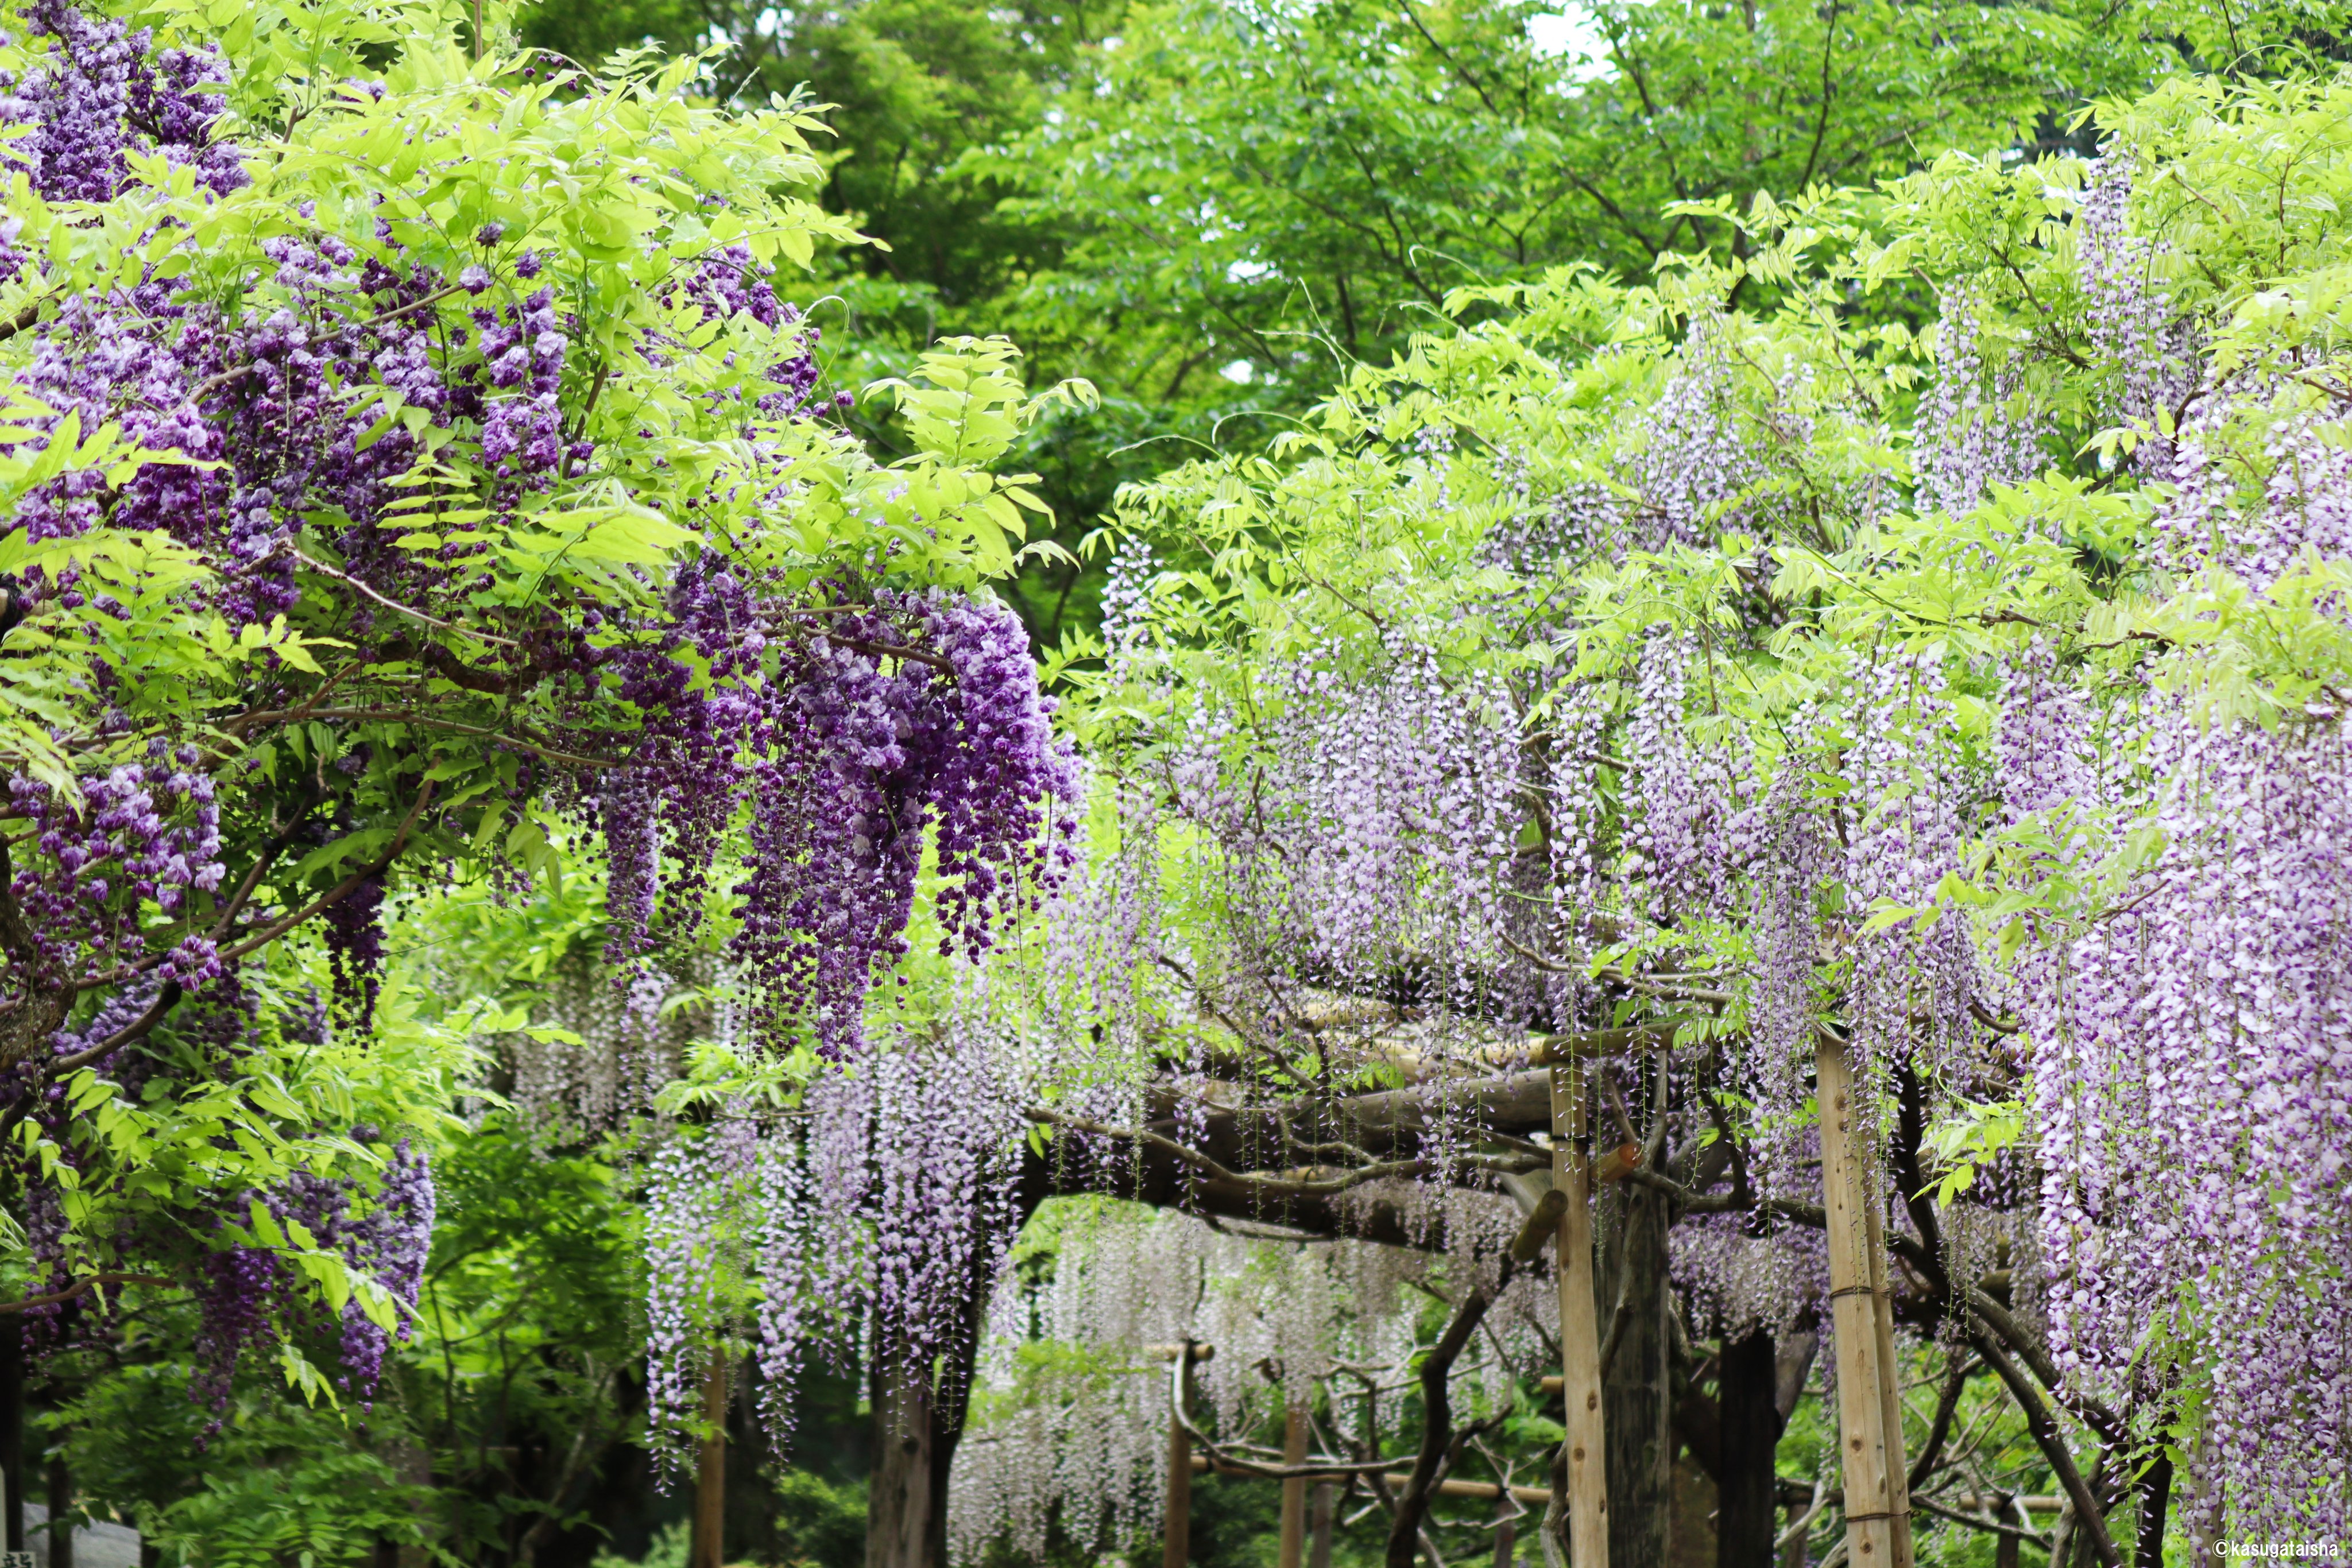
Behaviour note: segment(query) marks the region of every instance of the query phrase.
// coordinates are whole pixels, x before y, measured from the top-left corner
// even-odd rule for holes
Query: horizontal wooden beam
[[[1450,1479],[1438,1483],[1438,1495],[1496,1501],[1503,1489],[1495,1483]],[[1220,1464],[1202,1455],[1193,1455],[1190,1463],[1196,1473],[1208,1472],[1250,1479],[1264,1479],[1244,1470]],[[1521,1503],[1538,1507],[1548,1506],[1550,1497],[1549,1489],[1515,1486],[1509,1489],[1514,1498]],[[1405,1473],[1391,1473],[1381,1478],[1391,1488],[1401,1489],[1410,1485],[1411,1476]],[[1310,1481],[1319,1479],[1343,1481],[1350,1478],[1344,1472],[1336,1472],[1327,1477],[1307,1476],[1301,1479]]]

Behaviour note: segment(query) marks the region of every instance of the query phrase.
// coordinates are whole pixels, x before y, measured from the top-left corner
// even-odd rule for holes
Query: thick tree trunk
[[[952,1462],[968,1415],[971,1383],[993,1281],[986,1268],[988,1248],[975,1244],[971,1252],[974,1261],[962,1314],[952,1326],[934,1364],[908,1365],[877,1340],[868,1368],[874,1459],[869,1483],[866,1568],[948,1568],[947,1510]],[[1016,1229],[1052,1189],[1050,1169],[1034,1158],[1026,1163],[1015,1195]]]
[[[26,1550],[22,1506],[24,1500],[23,1434],[24,1363],[21,1318],[16,1314],[0,1315],[0,1516],[5,1516],[5,1550],[15,1552]]]
[[[866,1568],[939,1568],[945,1561],[944,1496],[952,1445],[943,1445],[940,1409],[927,1368],[908,1367],[877,1349],[869,1381],[874,1428],[874,1467],[870,1476]]]
[[[74,1559],[73,1530],[68,1516],[73,1504],[73,1490],[65,1455],[61,1448],[52,1451],[47,1469],[47,1496],[50,1523],[48,1562],[50,1568],[73,1568]]]
[[[1647,1186],[1629,1186],[1614,1189],[1619,1223],[1608,1246],[1602,1298],[1616,1301],[1616,1311],[1603,1326],[1603,1406],[1606,1430],[1610,1568],[1666,1568],[1674,1449],[1669,1360],[1672,1347],[1667,1316],[1667,1198]]]
[[[2162,1568],[2163,1542],[2173,1479],[2173,1464],[2168,1455],[2157,1458],[2138,1479],[2136,1484],[2138,1491],[2135,1568]]]
[[[1717,1506],[1716,1523],[1717,1568],[1769,1568],[1776,1534],[1777,1501],[1776,1448],[1783,1426],[1776,1404],[1776,1358],[1772,1334],[1759,1326],[1742,1338],[1724,1341],[1719,1365]]]

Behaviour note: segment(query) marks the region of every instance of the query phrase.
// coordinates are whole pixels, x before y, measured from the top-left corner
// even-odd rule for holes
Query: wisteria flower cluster
[[[382,1028],[388,925],[419,888],[476,875],[510,894],[602,840],[610,858],[611,950],[632,1008],[713,920],[727,924],[762,1044],[811,1038],[842,1057],[859,1052],[868,987],[902,950],[923,868],[937,868],[942,936],[969,956],[1063,873],[1075,776],[1015,618],[979,584],[1011,567],[1006,489],[963,444],[910,415],[915,455],[887,471],[829,417],[807,324],[778,292],[777,267],[852,232],[796,194],[819,178],[799,109],[731,112],[688,89],[693,60],[607,80],[488,53],[478,79],[384,67],[455,47],[430,16],[320,22],[295,72],[250,28],[208,42],[194,15],[142,31],[62,0],[30,0],[0,46],[1,280],[12,305],[0,341],[8,415],[0,456],[10,714],[0,753],[10,823],[0,882],[0,1061],[53,1160],[120,1160],[78,1117],[147,1049],[175,1053],[173,1084],[233,1072],[239,1046],[195,1026],[267,968],[320,954],[336,1047]],[[293,1241],[253,1238],[250,1201],[401,1299],[431,1213],[420,1152],[369,1186],[340,1170],[181,1183],[189,1231],[219,1240],[200,1273],[212,1364],[304,1337],[320,1282]],[[947,346],[898,392],[911,408],[940,376],[1033,419],[1003,341]],[[85,1203],[63,1239],[136,1262],[146,1241]],[[385,1333],[373,1318],[342,1325],[352,1388],[376,1376]]]

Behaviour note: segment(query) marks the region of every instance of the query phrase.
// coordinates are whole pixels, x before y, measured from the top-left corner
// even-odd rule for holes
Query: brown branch
[[[1219,1466],[1237,1473],[1272,1479],[1339,1479],[1357,1475],[1380,1475],[1393,1460],[1376,1458],[1370,1461],[1318,1460],[1298,1466],[1269,1464],[1235,1454],[1201,1430],[1191,1415],[1188,1375],[1191,1354],[1171,1356],[1171,1417],[1195,1445]],[[1192,1342],[1185,1341],[1188,1353]]]
[[[358,871],[296,913],[282,918],[236,946],[221,950],[218,956],[224,963],[245,956],[281,936],[341,901],[372,877],[383,874],[404,850],[411,831],[435,793],[436,781],[427,779],[406,817],[402,821],[388,850],[378,860]]]
[[[845,637],[827,632],[824,636],[830,643],[877,657],[888,657],[926,664],[954,676],[955,665],[945,656],[928,651],[898,644],[877,643]]]
[[[301,832],[317,803],[315,797],[305,795],[301,808],[277,836],[265,846],[236,889],[215,921],[210,936],[215,941],[229,929],[269,868]]]
[[[383,608],[436,628],[507,648],[520,648],[520,643],[499,635],[458,625],[391,599],[364,582],[338,569],[323,564],[296,549],[287,552],[306,569],[316,574],[341,582]]]
[[[2016,1526],[2006,1524],[1995,1520],[1941,1506],[1931,1500],[1914,1495],[1911,1500],[1913,1507],[1945,1519],[2044,1550],[2052,1546],[2049,1539]]]
[[[362,708],[332,708],[315,711],[309,716],[320,719],[401,723],[490,739],[551,760],[582,767],[605,768],[636,766],[627,759],[599,758],[568,752],[489,727],[476,726],[400,709],[366,707]],[[239,716],[238,723],[245,727],[292,719],[295,716],[293,709],[280,712],[263,712]]]
[[[87,1066],[124,1045],[146,1037],[183,998],[182,988],[175,980],[163,985],[154,1002],[142,1017],[97,1045],[70,1056],[43,1063],[33,1080],[0,1118],[0,1147],[7,1145],[18,1124],[41,1103],[47,1085],[61,1075]]]
[[[184,994],[178,981],[168,981],[160,988],[156,999],[142,1016],[107,1039],[79,1052],[54,1061],[47,1065],[44,1077],[49,1082],[97,1061],[123,1046],[145,1037],[169,1014]],[[28,1094],[23,1103],[29,1103],[38,1096]]]
[[[1449,1384],[1452,1367],[1475,1332],[1490,1303],[1491,1296],[1474,1283],[1468,1287],[1442,1336],[1423,1359],[1419,1372],[1423,1406],[1423,1433],[1413,1469],[1394,1511],[1386,1553],[1386,1568],[1412,1568],[1433,1492],[1445,1469],[1454,1437]],[[1496,1290],[1508,1279],[1511,1270],[1507,1262],[1497,1271]]]
[[[6,340],[26,330],[29,329],[38,322],[40,306],[47,301],[48,295],[35,299],[26,305],[14,317],[0,322],[0,340]]]
[[[1964,1354],[1956,1353],[1952,1358],[1929,1430],[1908,1476],[1906,1487],[1916,1495],[1934,1470],[1947,1438],[1970,1370]]]
[[[0,1303],[0,1314],[19,1313],[30,1309],[59,1303],[75,1299],[97,1286],[113,1284],[140,1284],[170,1285],[177,1282],[166,1277],[143,1274],[118,1272],[105,1272],[81,1278],[66,1290],[7,1303]]]
[[[2095,1500],[2080,1472],[2048,1406],[2044,1404],[2033,1384],[2006,1354],[1981,1324],[1970,1323],[1966,1330],[1979,1354],[2001,1379],[2024,1415],[2031,1434],[2073,1505],[2077,1527],[2087,1531],[2093,1549],[2105,1568],[2123,1568],[2122,1562]]]
[[[1331,1197],[1387,1177],[1423,1175],[1428,1167],[1425,1160],[1394,1161],[1363,1167],[1329,1180],[1305,1180],[1266,1176],[1256,1173],[1234,1171],[1209,1155],[1146,1129],[1122,1127],[1067,1114],[1040,1106],[1028,1106],[1022,1113],[1030,1121],[1097,1137],[1139,1144],[1158,1150],[1216,1179],[1269,1194],[1286,1197]]]

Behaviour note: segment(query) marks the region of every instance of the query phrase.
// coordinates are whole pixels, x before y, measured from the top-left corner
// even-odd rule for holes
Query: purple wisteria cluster
[[[337,1385],[364,1404],[373,1397],[391,1343],[409,1340],[430,1246],[437,1199],[428,1155],[403,1138],[391,1147],[383,1175],[372,1190],[352,1178],[295,1173],[281,1188],[222,1205],[224,1212],[241,1215],[257,1203],[279,1227],[300,1226],[320,1250],[337,1256],[352,1273],[379,1284],[397,1305],[398,1323],[389,1333],[368,1315],[356,1295],[331,1319],[314,1304],[300,1270],[275,1247],[228,1246],[206,1253],[200,1267],[200,1324],[194,1360],[197,1372],[190,1396],[219,1414],[226,1411],[243,1357],[272,1348],[286,1335],[310,1330],[336,1336],[341,1370]]]
[[[194,746],[172,749],[156,738],[144,762],[124,764],[82,782],[79,801],[22,774],[8,780],[11,812],[33,824],[27,831],[42,860],[14,874],[13,892],[32,932],[40,961],[57,977],[97,982],[132,973],[148,952],[140,914],[145,905],[178,915],[192,893],[215,891],[223,875],[216,789]],[[212,942],[192,935],[169,953],[158,973],[194,988],[219,973]]]
[[[51,202],[103,202],[114,195],[125,174],[125,148],[162,153],[175,164],[194,166],[202,185],[220,195],[249,183],[235,144],[215,138],[228,70],[215,49],[152,51],[151,30],[131,31],[121,20],[87,15],[68,0],[37,0],[24,12],[33,36],[49,44],[44,62],[19,84],[0,76],[0,120],[30,124],[33,131],[0,155],[0,171],[13,159],[26,170],[37,194]]]
[[[926,846],[935,849],[943,946],[975,956],[988,946],[990,922],[1037,900],[1075,863],[1076,762],[1053,728],[1018,619],[996,601],[874,589],[868,605],[842,609],[803,641],[777,647],[772,674],[762,669],[765,618],[734,578],[687,570],[675,594],[679,629],[670,651],[624,655],[625,693],[648,712],[645,738],[630,768],[608,776],[600,804],[614,882],[613,956],[624,959],[694,928],[701,915],[721,831],[746,806],[751,846],[731,949],[761,996],[755,1025],[772,1038],[801,1027],[835,1057],[859,1051],[865,999],[877,967],[901,956]],[[696,686],[676,652],[691,643],[710,663],[711,684]]]
[[[614,365],[582,362],[583,329],[548,258],[489,223],[435,256],[385,212],[366,236],[305,203],[270,211],[245,275],[186,287],[168,266],[114,292],[59,298],[9,329],[13,379],[50,413],[22,420],[16,456],[42,448],[68,420],[189,461],[61,475],[21,497],[5,526],[34,545],[85,538],[100,529],[162,533],[199,565],[184,608],[248,652],[285,617],[336,650],[331,674],[268,651],[221,666],[242,684],[193,749],[178,727],[202,703],[139,706],[109,691],[121,676],[95,653],[75,792],[11,774],[7,805],[34,830],[16,837],[10,887],[37,939],[0,974],[9,1008],[43,987],[49,1010],[9,1082],[65,1147],[74,1125],[47,1075],[154,1005],[180,1007],[168,1030],[225,1071],[257,1024],[199,1039],[242,996],[233,954],[320,915],[341,1027],[369,1027],[399,853],[429,838],[445,852],[500,820],[454,786],[426,812],[415,735],[474,735],[496,799],[593,817],[611,853],[612,949],[635,1003],[663,944],[690,939],[709,907],[731,900],[740,923],[732,948],[764,1040],[808,1037],[842,1058],[862,1052],[865,1000],[878,967],[903,953],[919,873],[936,865],[942,946],[970,958],[1070,868],[1078,779],[1013,612],[986,595],[918,593],[852,575],[814,586],[731,559],[718,531],[674,565],[632,566],[602,598],[592,571],[523,605],[493,593],[497,542],[563,487],[613,479],[590,418]],[[55,0],[27,13],[42,51],[23,81],[0,80],[0,122],[30,128],[0,149],[0,177],[49,203],[137,203],[125,192],[134,154],[194,167],[203,200],[233,202],[248,183],[226,110],[226,64]],[[310,1284],[282,1251],[231,1239],[251,1200],[411,1301],[432,1216],[424,1156],[400,1146],[377,1186],[304,1177],[272,1192],[208,1194],[185,1228],[221,1240],[197,1265],[209,1397],[223,1397],[240,1354],[304,1328]],[[814,331],[775,294],[771,268],[734,246],[680,265],[621,373],[677,365],[720,329],[727,353],[697,404],[765,454],[780,422],[818,412]],[[7,614],[73,628],[131,616],[91,571],[66,566],[5,581]],[[876,1274],[896,1333],[911,1334],[932,1295],[928,1242],[896,1243]],[[336,1325],[352,1388],[372,1385],[387,1345],[383,1330],[348,1314]],[[0,219],[0,269],[46,265],[14,214]],[[116,989],[88,1029],[47,1037],[84,990]],[[425,463],[457,499],[415,510]],[[341,839],[383,860],[305,858]],[[950,1107],[928,1100],[906,1113],[909,1137]],[[497,712],[417,712],[447,698]],[[686,508],[727,499],[680,485]]]

